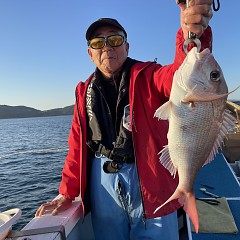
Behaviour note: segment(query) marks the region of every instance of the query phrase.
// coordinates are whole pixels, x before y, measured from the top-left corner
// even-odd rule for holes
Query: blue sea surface
[[[22,216],[13,226],[13,230],[20,230],[33,218],[36,211],[41,204],[52,199],[58,195],[58,189],[61,178],[61,172],[68,149],[68,137],[71,124],[72,116],[45,117],[34,118],[4,119],[0,120],[0,212],[19,207],[22,211]]]

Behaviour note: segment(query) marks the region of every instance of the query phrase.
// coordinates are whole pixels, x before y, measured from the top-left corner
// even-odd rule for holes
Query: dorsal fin
[[[205,163],[203,164],[205,165],[213,160],[218,152],[219,147],[221,150],[224,140],[226,137],[229,129],[231,129],[235,127],[235,117],[230,114],[230,110],[229,112],[226,108],[224,111],[224,113],[223,120],[221,125],[219,131],[218,135],[213,145],[213,147]]]

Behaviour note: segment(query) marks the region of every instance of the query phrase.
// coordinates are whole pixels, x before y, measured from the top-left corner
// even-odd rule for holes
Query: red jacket
[[[136,163],[142,196],[144,212],[147,218],[152,218],[169,214],[180,207],[179,202],[175,200],[166,205],[154,215],[154,210],[168,199],[172,194],[176,188],[178,183],[178,177],[173,178],[168,171],[159,163],[159,152],[167,142],[168,121],[160,121],[156,118],[153,118],[155,110],[169,99],[173,76],[175,71],[179,68],[186,55],[183,50],[183,42],[184,42],[182,30],[180,29],[177,34],[175,59],[173,64],[165,66],[152,62],[138,63],[132,66],[131,70],[129,94],[131,115],[132,119],[132,127],[133,141],[136,158]],[[76,100],[78,103],[78,110],[76,103],[74,109],[74,114],[68,142],[70,147],[64,166],[62,173],[62,180],[60,185],[59,192],[65,197],[73,199],[79,195],[82,200],[83,213],[86,202],[89,205],[86,195],[86,191],[89,186],[89,176],[90,172],[89,161],[91,161],[86,143],[87,141],[87,126],[86,99],[87,87],[92,78],[92,76],[85,82],[80,82],[76,89]],[[210,26],[201,37],[202,48],[212,48],[212,36]]]

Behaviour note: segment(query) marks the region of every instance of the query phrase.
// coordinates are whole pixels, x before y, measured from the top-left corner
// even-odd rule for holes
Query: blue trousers
[[[141,200],[141,196],[139,188],[139,183],[135,163],[124,163],[118,173],[105,173],[103,170],[103,163],[109,159],[102,157],[102,158],[93,158],[91,177],[91,210],[92,222],[95,238],[97,240],[133,240],[137,239],[148,240],[179,240],[178,229],[177,213],[175,212],[166,216],[162,217],[144,220],[143,217],[143,209]]]

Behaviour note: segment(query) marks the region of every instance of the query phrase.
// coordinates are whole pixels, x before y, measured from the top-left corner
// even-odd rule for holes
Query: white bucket
[[[16,208],[14,209],[13,209],[3,212],[0,213],[0,240],[4,240],[7,236],[12,227],[13,224],[20,218],[21,214],[22,213],[20,209]]]

